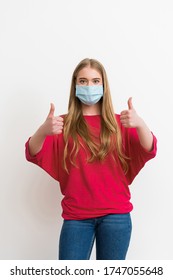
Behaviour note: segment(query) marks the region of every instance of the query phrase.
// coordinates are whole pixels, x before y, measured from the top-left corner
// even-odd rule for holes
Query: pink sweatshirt
[[[141,145],[135,128],[124,128],[120,123],[120,116],[116,115],[117,120],[122,132],[122,137],[125,153],[131,159],[129,162],[129,170],[127,174],[124,174],[120,164],[117,164],[113,159],[111,154],[107,156],[103,163],[96,161],[92,163],[87,163],[87,154],[85,149],[81,147],[77,157],[77,168],[68,162],[68,166],[69,174],[63,169],[62,164],[64,145],[63,134],[55,135],[46,137],[44,144],[40,152],[33,157],[29,153],[29,139],[26,143],[26,159],[31,162],[39,166],[47,172],[52,177],[59,182],[62,194],[63,194],[62,205],[62,216],[64,219],[77,220],[97,217],[115,213],[127,213],[133,210],[133,206],[130,200],[131,196],[130,193],[129,186],[147,161],[155,157],[157,148],[156,147],[157,141],[155,136],[153,134],[153,149],[149,152],[144,149]],[[84,116],[85,120],[92,131],[98,136],[100,132],[101,122],[101,117],[98,115],[94,116]],[[69,147],[73,145],[71,139]]]

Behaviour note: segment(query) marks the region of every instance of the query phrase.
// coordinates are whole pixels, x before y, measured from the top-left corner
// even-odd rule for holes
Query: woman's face
[[[76,80],[76,84],[78,85],[85,86],[102,85],[103,83],[101,73],[95,69],[88,66],[89,67],[85,67],[79,71]]]

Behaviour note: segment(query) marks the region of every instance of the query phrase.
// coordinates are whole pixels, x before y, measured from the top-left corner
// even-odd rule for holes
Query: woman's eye
[[[84,80],[80,80],[80,84],[85,84],[86,81]]]
[[[94,83],[97,84],[99,83],[99,80],[94,80]]]

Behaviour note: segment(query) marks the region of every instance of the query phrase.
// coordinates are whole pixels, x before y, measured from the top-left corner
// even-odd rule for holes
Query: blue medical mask
[[[76,85],[76,97],[78,97],[81,102],[87,105],[91,105],[95,104],[100,100],[103,95],[103,85],[86,86],[82,86]]]

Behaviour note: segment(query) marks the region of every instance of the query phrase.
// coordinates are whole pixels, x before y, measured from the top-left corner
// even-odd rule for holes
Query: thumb
[[[54,117],[55,107],[53,103],[51,103],[50,106],[50,110],[48,115],[47,118],[53,118]]]
[[[128,109],[131,110],[129,109],[134,109],[132,102],[132,97],[129,98],[127,104],[128,102]]]

